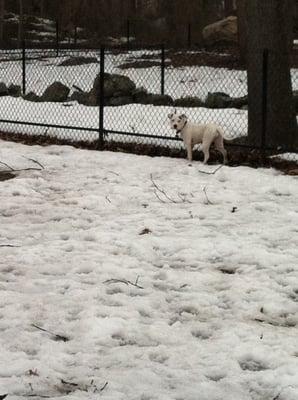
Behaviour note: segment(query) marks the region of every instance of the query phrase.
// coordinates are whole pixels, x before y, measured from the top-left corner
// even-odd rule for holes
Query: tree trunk
[[[20,48],[22,47],[22,43],[24,39],[24,19],[23,0],[19,0],[19,16],[18,33],[18,47]]]
[[[43,18],[45,17],[45,4],[44,0],[40,0],[40,17]]]
[[[234,15],[234,1],[232,0],[224,0],[224,13],[225,17],[227,17],[233,15]]]
[[[0,0],[0,45],[3,45],[4,43],[4,14],[5,0]]]
[[[249,109],[248,118],[248,137],[251,144],[260,146],[262,142],[262,130],[264,126],[262,117],[264,76],[263,75],[263,55],[264,49],[268,49],[268,54],[266,110],[266,123],[265,142],[267,147],[278,147],[291,148],[297,145],[297,124],[293,104],[290,70],[290,43],[292,39],[292,0],[247,0],[246,5],[248,28],[248,96]]]
[[[246,62],[247,52],[247,34],[248,30],[247,25],[246,4],[246,0],[237,0],[236,6],[237,8],[237,12],[238,34],[238,42],[240,54],[241,61],[244,63]]]

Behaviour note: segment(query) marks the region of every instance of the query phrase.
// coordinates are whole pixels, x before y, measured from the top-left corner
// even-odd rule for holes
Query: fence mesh
[[[140,148],[147,154],[149,145],[154,155],[163,149],[169,149],[174,152],[185,147],[170,128],[168,114],[174,110],[186,114],[190,120],[201,123],[216,122],[224,128],[226,138],[231,140],[233,144],[242,145],[248,133],[248,95],[246,70],[234,65],[233,56],[226,54],[214,54],[194,49],[177,51],[156,47],[136,49],[107,49],[102,53],[97,49],[28,49],[0,51],[0,131],[32,135],[39,135],[72,141],[97,142],[101,134],[105,143],[116,144],[123,143]],[[294,95],[294,107],[297,102],[298,76],[296,69],[292,69],[291,73]],[[296,143],[292,144],[290,158],[298,161]],[[104,79],[104,92],[100,90],[100,70]],[[246,145],[252,148],[258,147],[259,143],[245,141]],[[102,114],[104,121],[99,121]]]

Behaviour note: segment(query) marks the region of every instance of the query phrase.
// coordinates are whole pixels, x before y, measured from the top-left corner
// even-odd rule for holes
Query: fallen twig
[[[14,169],[9,165],[4,162],[0,161],[0,165],[1,164],[7,167],[7,169],[8,167],[10,171],[14,171]],[[6,172],[5,170],[4,172]]]
[[[200,170],[198,170],[198,172],[210,175],[214,174],[220,169],[224,166],[222,165],[221,165],[213,171],[211,172]]]
[[[160,195],[158,195],[156,190],[154,190],[154,193],[157,198],[160,202],[165,204],[167,202],[165,201],[158,196]]]
[[[137,277],[137,279],[135,283],[132,282],[128,280],[124,279],[110,279],[103,282],[104,283],[108,284],[117,283],[122,283],[128,285],[126,286],[130,285],[136,287],[140,289],[145,289],[141,286],[137,284],[139,277]]]
[[[76,383],[66,381],[62,379],[61,378],[61,383],[65,385],[76,387],[80,386]]]
[[[203,189],[203,191],[205,195],[207,202],[206,204],[208,204],[212,205],[213,204],[209,199],[207,195],[206,189],[206,185]]]
[[[121,175],[111,170],[106,171],[108,172],[115,175],[119,177]]]
[[[102,386],[103,387],[98,390],[101,392],[107,387],[108,383],[109,382],[104,382],[106,383]]]
[[[34,159],[25,157],[25,156],[22,157],[30,161],[31,161],[36,164],[38,165],[43,169],[45,169],[45,167],[38,161]]]
[[[65,342],[69,341],[69,338],[67,337],[62,335],[56,334],[50,331],[40,327],[34,324],[32,324],[33,327],[37,329],[47,333],[55,337],[55,339],[59,341],[63,341]]]
[[[168,202],[176,204],[186,203],[190,203],[191,205],[191,201],[190,201],[186,198],[186,194],[178,193],[179,200],[176,200],[170,197],[163,188],[159,187],[154,180],[152,174],[150,174],[150,178],[152,183],[154,187],[154,193],[158,200],[162,203],[168,203],[159,195],[161,194],[165,197]]]
[[[5,247],[14,248],[18,248],[22,246],[7,244],[0,244],[0,247]]]
[[[152,183],[156,190],[164,195],[169,201],[173,203],[177,203],[177,201],[176,201],[167,195],[167,194],[164,189],[161,189],[156,183],[153,179],[152,173],[151,175],[150,173],[150,178]]]
[[[108,196],[107,194],[105,197],[108,202],[111,203],[111,201]]]

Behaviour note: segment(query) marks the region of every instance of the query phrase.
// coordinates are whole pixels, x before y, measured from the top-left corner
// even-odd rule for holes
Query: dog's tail
[[[221,127],[217,127],[217,131],[220,137],[221,136],[223,138],[224,142],[232,142],[234,139],[231,135],[227,134]]]

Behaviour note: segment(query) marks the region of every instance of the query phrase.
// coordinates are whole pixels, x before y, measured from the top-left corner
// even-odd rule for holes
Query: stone
[[[189,97],[185,97],[179,98],[175,100],[173,105],[177,107],[204,107],[204,102],[200,99],[201,98],[188,96]]]
[[[133,92],[137,88],[135,84],[130,78],[123,75],[104,73],[104,97],[108,97],[131,96]],[[93,91],[98,97],[100,93],[100,74],[98,74],[94,82],[93,87]]]
[[[22,93],[21,87],[18,85],[11,84],[8,88],[8,94],[11,96],[16,97],[20,97]]]
[[[166,95],[156,94],[151,94],[149,93],[145,100],[145,102],[141,104],[152,104],[158,106],[168,106],[173,105],[173,100],[170,96]]]
[[[8,94],[8,89],[5,83],[1,82],[0,83],[0,96],[7,96]]]
[[[205,44],[210,46],[215,45],[219,43],[238,43],[238,32],[237,17],[233,16],[230,16],[207,26],[203,29],[202,33]]]
[[[209,92],[207,97],[205,101],[205,106],[208,108],[229,108],[231,105],[232,100],[230,96],[227,94],[223,92],[217,92],[211,93]]]
[[[120,106],[133,103],[134,102],[132,97],[130,96],[122,96],[120,97],[113,97],[108,100],[108,104],[106,105],[113,106]]]
[[[41,98],[33,92],[28,92],[30,93],[26,94],[23,98],[28,101],[37,102],[41,101]]]
[[[60,82],[55,82],[47,88],[43,94],[41,100],[45,102],[62,102],[67,100],[70,90],[69,88]]]
[[[88,57],[79,56],[75,57],[71,57],[63,61],[58,65],[61,66],[73,66],[89,64],[94,63],[98,63],[98,59],[95,57]]]

